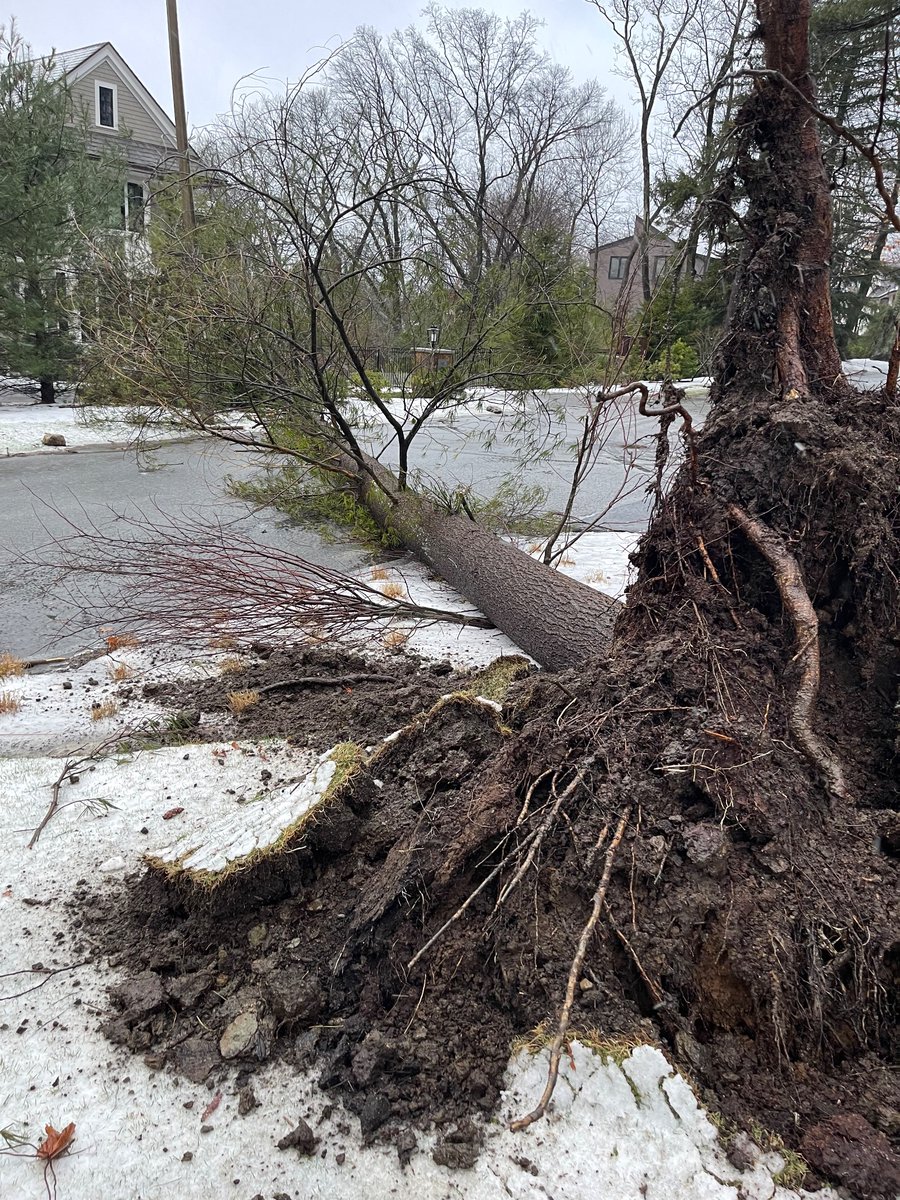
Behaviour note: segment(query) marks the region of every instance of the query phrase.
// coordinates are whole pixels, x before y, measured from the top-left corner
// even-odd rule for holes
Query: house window
[[[630,256],[611,256],[609,262],[609,272],[608,277],[612,280],[620,280],[626,278],[628,264]]]
[[[656,283],[665,271],[670,255],[656,255],[653,259],[653,282]]]
[[[96,87],[96,122],[98,126],[111,129],[116,129],[118,124],[117,119],[117,103],[116,86],[104,84],[97,82]]]
[[[133,232],[142,232],[145,226],[145,219],[146,197],[144,187],[141,183],[128,182],[126,186],[125,205],[123,211],[123,227]]]

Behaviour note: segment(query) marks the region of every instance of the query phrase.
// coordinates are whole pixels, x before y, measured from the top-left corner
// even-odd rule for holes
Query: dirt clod
[[[314,1154],[319,1140],[304,1118],[299,1118],[296,1126],[287,1134],[277,1141],[278,1150],[283,1150],[295,1148],[301,1156],[310,1156]]]
[[[802,1152],[812,1167],[839,1182],[853,1194],[866,1200],[893,1200],[900,1192],[900,1156],[893,1149],[884,1134],[876,1130],[860,1114],[844,1113],[831,1117],[808,1130],[802,1142]]]

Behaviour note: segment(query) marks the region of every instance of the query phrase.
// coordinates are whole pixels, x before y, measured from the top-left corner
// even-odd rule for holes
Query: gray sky
[[[240,76],[259,71],[273,81],[294,78],[326,48],[348,38],[359,24],[371,24],[386,32],[416,22],[424,4],[400,0],[391,5],[373,6],[354,0],[338,3],[316,0],[302,4],[273,0],[179,0],[179,19],[187,105],[190,124],[202,125],[227,108],[232,87]],[[89,5],[62,0],[12,0],[20,31],[38,53],[71,49],[94,42],[111,41],[161,105],[172,113],[164,0],[95,0]],[[545,22],[542,41],[555,60],[570,67],[577,80],[595,76],[620,102],[627,102],[627,90],[622,80],[612,75],[614,48],[598,14],[585,0],[481,0],[470,4],[515,17],[525,7]]]

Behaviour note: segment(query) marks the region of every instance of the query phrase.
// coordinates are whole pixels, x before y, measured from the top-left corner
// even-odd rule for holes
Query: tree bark
[[[523,650],[547,669],[558,670],[580,666],[607,653],[619,605],[614,599],[547,567],[510,542],[501,539],[471,519],[443,512],[423,497],[408,490],[400,490],[392,474],[373,459],[366,459],[366,466],[381,486],[376,486],[369,475],[362,474],[349,457],[340,464],[346,469],[358,471],[360,497],[381,527],[392,532],[407,549],[462,593]]]
[[[766,71],[776,73],[760,79],[735,124],[748,132],[736,165],[751,200],[744,227],[749,231],[742,266],[734,287],[719,377],[722,390],[733,381],[765,380],[790,399],[846,386],[834,337],[829,282],[832,230],[830,192],[821,154],[816,119],[802,99],[814,100],[807,34],[811,0],[758,0],[757,7],[764,42]]]
[[[53,378],[49,377],[41,377],[39,382],[40,386],[40,400],[42,404],[53,404],[55,401],[55,384]]]

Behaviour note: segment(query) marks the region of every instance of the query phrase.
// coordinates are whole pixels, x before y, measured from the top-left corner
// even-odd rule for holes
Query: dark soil
[[[183,723],[192,728],[202,718],[207,736],[223,735],[253,738],[276,737],[319,750],[345,740],[372,745],[433,705],[442,695],[463,686],[464,678],[445,664],[430,664],[401,654],[377,660],[334,649],[281,649],[255,642],[246,658],[246,669],[199,682],[154,684],[144,687],[143,693],[185,715]],[[227,694],[243,690],[262,690],[262,700],[236,718],[230,713]],[[310,678],[324,680],[321,686],[309,684],[271,688],[275,684]],[[354,678],[350,676],[383,676],[387,678]]]

